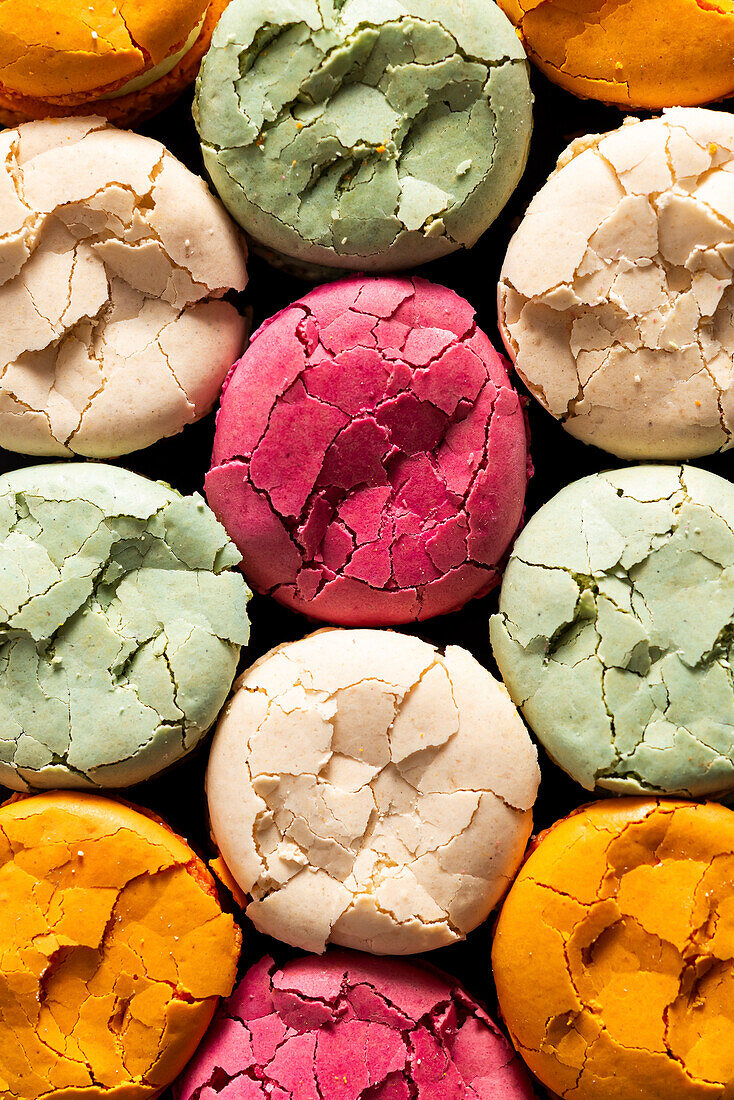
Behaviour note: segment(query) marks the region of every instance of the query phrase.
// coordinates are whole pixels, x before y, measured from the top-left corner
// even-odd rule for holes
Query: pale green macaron
[[[525,55],[509,20],[491,0],[315,0],[232,0],[218,25],[200,73],[194,110],[208,171],[225,205],[251,236],[265,248],[306,264],[357,270],[392,270],[414,266],[475,243],[502,209],[518,183],[527,158],[532,122],[532,103]]]
[[[734,788],[734,486],[722,478],[694,467],[640,466],[584,478],[561,491],[532,518],[517,541],[505,574],[498,613],[491,621],[491,643],[506,686],[550,756],[581,785],[626,794],[649,792],[695,796],[720,795]]]
[[[19,470],[0,478],[0,782],[16,790],[56,787],[124,787],[154,775],[190,751],[212,725],[228,694],[249,631],[246,606],[250,593],[236,567],[240,556],[200,496],[183,497],[168,487],[107,464],[52,464]]]

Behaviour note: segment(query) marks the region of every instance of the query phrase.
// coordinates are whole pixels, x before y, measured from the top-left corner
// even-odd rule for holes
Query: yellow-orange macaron
[[[0,808],[0,1095],[6,1100],[150,1100],[171,1083],[193,1054],[211,1020],[220,995],[232,991],[241,936],[231,917],[221,911],[212,877],[187,844],[154,817],[119,801],[84,793],[58,792],[15,798]]]
[[[499,5],[516,26],[529,56],[549,78],[577,96],[596,99],[628,109],[641,108],[654,110],[672,106],[700,106],[734,94],[734,0],[498,0]]]
[[[0,5],[0,122],[6,126],[41,118],[83,114],[101,114],[117,124],[131,124],[162,109],[192,83],[220,16],[229,0],[25,0],[5,0]]]

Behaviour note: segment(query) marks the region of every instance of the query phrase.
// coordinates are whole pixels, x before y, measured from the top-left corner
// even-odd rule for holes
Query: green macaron
[[[508,19],[493,2],[475,0],[320,0],[232,0],[218,25],[200,73],[194,110],[207,170],[229,211],[259,244],[302,263],[357,270],[393,270],[417,265],[474,243],[500,212],[519,181],[526,161],[531,130],[531,98],[525,54]]]
[[[734,789],[734,486],[716,475],[692,467],[642,466],[586,477],[562,490],[532,518],[516,543],[502,586],[499,614],[492,618],[490,631],[493,650],[508,690],[551,757],[580,784],[624,794],[648,792],[694,796],[717,795]]]
[[[52,464],[19,470],[0,478],[0,782],[16,790],[55,787],[125,787],[152,776],[186,754],[212,725],[228,694],[249,629],[246,608],[249,593],[240,574],[232,571],[240,556],[200,496],[184,497],[164,485],[107,464]]]

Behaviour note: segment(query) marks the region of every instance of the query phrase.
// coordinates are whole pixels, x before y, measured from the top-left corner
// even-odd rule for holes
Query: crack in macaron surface
[[[50,465],[17,472],[0,478],[0,716],[0,780],[11,788],[127,786],[154,775],[190,751],[211,727],[232,685],[241,646],[248,641],[247,588],[234,567],[240,558],[200,496],[182,497],[162,485],[110,466]]]
[[[36,1100],[61,1094],[127,1100],[157,1096],[187,1063],[211,1020],[218,998],[230,993],[235,977],[241,936],[232,918],[222,913],[213,882],[188,846],[161,824],[123,804],[88,795],[55,792],[7,804],[0,809],[0,1085],[7,1100]]]
[[[223,1003],[200,1050],[174,1088],[175,1100],[341,1100],[500,1100],[532,1100],[533,1093],[522,1066],[505,1038],[483,1008],[455,982],[429,967],[373,959],[346,952],[331,952],[322,959],[304,958],[279,967],[268,957],[253,966],[228,1000]]]
[[[246,323],[222,296],[246,285],[244,254],[234,226],[203,184],[156,141],[109,127],[100,118],[28,124],[0,136],[0,305],[6,318],[0,361],[0,442],[8,449],[37,455],[109,457],[129,452],[176,433],[211,410],[230,364],[243,347]]]
[[[721,99],[734,93],[734,4],[729,0],[667,0],[663,6],[656,0],[497,0],[516,27],[529,56],[549,78],[576,95],[593,98],[629,109],[635,107],[658,109],[672,105],[697,106]]]
[[[226,206],[253,237],[269,247],[304,261],[364,270],[407,267],[473,244],[505,205],[524,169],[531,129],[531,101],[525,57],[510,24],[495,5],[466,0],[460,14],[445,0],[356,0],[265,4],[248,0],[233,0],[222,17],[199,77],[195,110],[206,166]]]
[[[507,377],[505,365],[475,323],[473,308],[450,291],[418,279],[351,280],[318,289],[273,318],[257,333],[227,382],[218,416],[212,467],[205,482],[209,503],[240,549],[247,578],[257,589],[312,617],[348,625],[389,625],[448,612],[496,585],[503,557],[521,521],[528,473],[527,436],[522,406]]]
[[[530,831],[539,778],[536,752],[506,691],[463,648],[449,647],[444,655],[420,640],[388,632],[325,630],[298,642],[280,646],[260,660],[241,678],[216,730],[206,777],[212,833],[226,871],[245,895],[246,914],[261,931],[305,950],[322,952],[328,942],[380,954],[409,954],[458,941],[485,919],[504,893],[521,860]]]
[[[697,109],[666,111],[661,119],[629,123],[613,133],[580,139],[562,156],[557,170],[533,201],[508,250],[500,283],[500,325],[516,369],[535,396],[576,437],[625,458],[691,458],[731,447],[734,424],[734,388],[731,381],[734,354],[734,126],[728,114]]]
[[[635,1100],[642,1095],[653,1100],[725,1100],[734,1078],[734,813],[719,805],[628,799],[592,804],[554,826],[542,836],[511,889],[500,916],[493,949],[493,966],[501,1012],[517,1050],[543,1083],[563,1100]]]
[[[697,797],[734,790],[734,676],[731,665],[734,636],[734,490],[723,478],[691,467],[650,466],[591,476],[567,487],[540,510],[520,537],[505,574],[498,613],[490,622],[493,652],[509,691],[552,758],[585,788],[601,787],[623,794],[648,790]]]

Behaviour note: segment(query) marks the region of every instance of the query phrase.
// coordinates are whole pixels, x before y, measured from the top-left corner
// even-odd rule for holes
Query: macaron
[[[229,995],[235,980],[241,935],[232,918],[222,912],[212,878],[190,847],[159,820],[126,804],[90,794],[56,792],[12,800],[0,807],[0,931],[3,947],[0,963],[0,1079],[6,1100],[36,1100],[74,1096],[110,1100],[144,1100],[160,1095],[192,1057],[211,1020],[220,996]]]
[[[216,729],[207,772],[207,792],[212,835],[222,857],[215,866],[260,931],[307,951],[323,952],[328,942],[377,954],[411,954],[456,942],[482,922],[504,894],[525,852],[539,780],[536,751],[504,688],[464,649],[451,645],[444,653],[416,638],[383,631],[329,629],[270,651],[241,677]]]
[[[734,971],[731,946],[734,941],[734,813],[720,805],[628,799],[596,802],[553,826],[540,840],[511,889],[498,921],[492,959],[501,1013],[516,1049],[552,1094],[566,1100],[723,1100],[730,1095],[734,1073]]]
[[[507,549],[522,519],[528,472],[527,435],[523,407],[508,379],[505,363],[476,325],[475,310],[453,292],[422,279],[354,278],[318,288],[264,324],[228,378],[218,415],[212,467],[205,481],[208,501],[241,552],[246,576],[256,589],[315,619],[351,626],[391,626],[450,612],[496,586]]]
[[[148,0],[42,0],[13,0],[0,5],[0,122],[7,126],[36,119],[95,113],[122,125],[131,125],[160,111],[193,82],[218,20],[228,0],[168,0],[163,4]]]
[[[207,169],[228,210],[259,245],[299,262],[362,271],[405,269],[473,245],[499,214],[519,182],[527,158],[532,122],[527,60],[511,24],[495,4],[480,0],[427,0],[232,0],[220,20],[201,68],[194,109]]]
[[[499,5],[514,23],[530,58],[548,78],[579,97],[595,99],[627,109],[636,107],[653,110],[671,106],[700,106],[734,94],[734,3],[730,0],[610,0],[498,0]]]
[[[0,478],[0,783],[15,789],[66,787],[126,787],[155,775],[193,749],[214,722],[234,680],[241,646],[248,640],[247,600],[250,595],[239,572],[233,571],[239,555],[200,496],[183,497],[166,486],[105,464],[52,464],[15,471]]]
[[[734,630],[734,486],[722,477],[691,467],[643,466],[589,476],[563,489],[532,518],[516,544],[503,581],[498,614],[491,619],[490,634],[495,657],[509,692],[553,760],[586,789],[598,787],[621,794],[652,792],[700,797],[734,791],[734,688],[730,668]]]
[[[509,354],[530,391],[574,437],[627,459],[688,459],[731,448],[734,419],[734,121],[730,114],[699,109],[667,110],[661,118],[629,122],[615,132],[578,139],[563,155],[555,172],[533,200],[507,251],[499,288],[500,325]]]
[[[440,1100],[476,1100],[533,1100],[534,1092],[507,1040],[485,1011],[457,982],[431,967],[365,957],[347,952],[331,952],[323,958],[303,957],[279,967],[267,956],[251,968],[228,1001],[222,1004],[206,1039],[174,1088],[174,1100],[267,1100]]]
[[[115,457],[147,446],[182,429],[211,410],[233,359],[243,351],[246,322],[224,297],[246,286],[245,253],[235,226],[207,188],[157,141],[109,126],[99,117],[31,123],[0,134],[0,311],[5,318],[0,353],[0,446],[22,453],[49,456]]]

